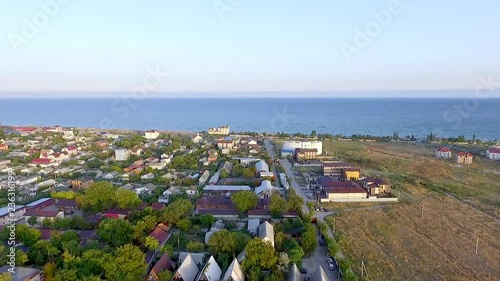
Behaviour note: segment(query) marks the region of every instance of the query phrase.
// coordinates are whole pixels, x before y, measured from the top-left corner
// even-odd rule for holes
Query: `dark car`
[[[323,239],[320,239],[319,242],[320,246],[325,246],[325,243]]]
[[[305,274],[309,273],[308,272],[306,268],[300,268],[300,273]]]

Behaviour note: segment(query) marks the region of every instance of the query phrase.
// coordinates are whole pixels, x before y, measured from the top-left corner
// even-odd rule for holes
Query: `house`
[[[156,226],[156,227],[151,233],[149,236],[154,238],[154,239],[158,241],[159,245],[159,248],[165,245],[167,241],[169,238],[169,227],[166,225],[161,223]]]
[[[47,167],[51,164],[52,160],[51,159],[43,158],[36,158],[38,159],[33,159],[30,164],[30,166],[34,166]]]
[[[151,191],[145,187],[138,187],[140,188],[135,188],[133,191],[138,195],[146,194],[149,195],[151,194]]]
[[[176,269],[174,269],[174,264],[170,256],[166,253],[158,260],[158,261],[151,270],[148,276],[147,281],[160,281],[159,277],[159,273],[163,271],[168,270],[172,272]]]
[[[155,176],[153,173],[149,173],[147,174],[146,174],[142,176],[141,177],[142,180],[152,180],[156,177]]]
[[[210,172],[211,171],[207,170],[205,171],[204,172],[199,179],[198,184],[200,187],[204,185],[204,183],[205,185],[210,176]]]
[[[334,202],[338,200],[342,201],[344,199],[367,199],[367,191],[359,186],[356,182],[351,181],[339,182],[331,182],[329,187],[323,188],[324,194],[320,194],[320,202]]]
[[[212,163],[217,161],[218,157],[218,153],[214,152],[215,153],[209,153],[209,155],[207,159],[209,163]]]
[[[224,275],[222,281],[244,281],[245,279],[243,271],[239,262],[238,262],[237,258],[234,258],[228,269]]]
[[[442,159],[451,159],[452,157],[451,151],[450,148],[444,147],[440,147],[442,148],[437,148],[435,151],[435,158]]]
[[[35,268],[16,266],[14,272],[16,273],[13,273],[9,270],[13,269],[8,265],[3,265],[0,269],[0,274],[7,273],[8,273],[11,278],[7,280],[16,281],[39,281],[44,280],[43,278],[43,274],[42,270]]]
[[[160,210],[166,207],[166,205],[162,203],[155,203],[157,202],[151,204],[151,208],[155,210]]]
[[[390,184],[386,181],[382,179],[378,178],[367,178],[363,180],[363,186],[370,196],[371,195],[377,195],[385,193],[386,194],[390,194],[391,192],[391,188]]]
[[[229,135],[230,133],[230,129],[229,125],[225,125],[217,128],[209,128],[208,130],[208,134],[211,135]]]
[[[36,217],[37,219],[37,223],[42,223],[43,220],[47,219],[52,221],[55,218],[64,218],[64,213],[61,211],[56,211],[40,209],[36,209],[32,208],[33,209],[27,209],[25,213],[24,214],[25,219],[26,217],[26,221],[31,217]]]
[[[316,148],[308,149],[297,148],[294,153],[296,155],[294,155],[297,160],[309,160],[316,159],[318,154],[317,152],[318,152]]]
[[[487,158],[491,160],[500,160],[500,147],[490,147],[486,152],[486,158]]]
[[[292,265],[289,272],[287,281],[302,281],[302,275],[299,269],[296,264],[292,264]]]
[[[124,219],[128,216],[129,212],[128,210],[114,209],[108,209],[102,213],[103,217],[107,218],[120,219]]]
[[[145,132],[144,137],[149,140],[153,140],[158,138],[160,134],[157,130],[150,130]]]
[[[188,254],[179,267],[175,273],[173,278],[172,281],[195,281],[195,279],[199,271],[198,267],[191,255],[192,254]]]
[[[98,140],[100,141],[96,141],[95,144],[98,148],[107,148],[109,146],[109,142],[105,140]]]
[[[130,151],[126,149],[118,149],[116,150],[115,151],[115,160],[118,161],[127,161],[129,159],[130,155]]]
[[[0,143],[0,151],[7,151],[9,147],[7,144],[2,143],[1,145]]]
[[[108,180],[112,180],[118,178],[120,175],[120,173],[116,171],[114,171],[103,175],[102,178]]]
[[[274,227],[268,222],[266,221],[260,225],[259,228],[259,238],[260,238],[265,242],[270,242],[274,248]]]
[[[230,140],[221,139],[216,141],[217,145],[218,148],[222,150],[222,149],[226,148],[231,149],[234,147],[234,142],[231,140]]]
[[[255,165],[256,171],[257,173],[264,172],[270,172],[268,164],[263,160],[258,160]]]
[[[248,225],[247,229],[250,234],[253,235],[257,235],[260,223],[260,219],[249,219],[248,221]]]
[[[457,163],[464,164],[472,164],[473,159],[473,155],[470,153],[462,152],[458,152],[456,157]]]
[[[71,145],[67,147],[62,149],[61,152],[65,152],[69,154],[70,155],[76,155],[78,151],[78,147],[75,145]]]
[[[265,180],[263,181],[262,181],[261,185],[255,188],[255,193],[258,195],[262,195],[265,197],[267,197],[271,193],[274,188],[272,184],[269,180]]]
[[[73,212],[76,208],[77,210],[76,202],[75,200],[65,199],[59,199],[55,205],[59,210],[63,210],[65,214]]]
[[[141,156],[143,152],[142,148],[141,148],[135,147],[137,148],[133,148],[130,150],[130,154],[133,155],[137,156]]]
[[[282,152],[281,150],[281,154],[283,157],[283,152],[292,151],[294,152],[296,148],[301,149],[316,149],[317,156],[322,154],[322,141],[288,141],[283,144]]]
[[[222,172],[224,170],[229,174],[231,173],[233,166],[232,162],[226,161],[222,164],[221,165],[219,169],[219,172]]]
[[[21,205],[16,205],[15,208],[8,207],[8,206],[0,208],[0,226],[6,225],[11,223],[12,222],[16,222],[24,218],[24,213],[25,215],[26,210],[25,206]],[[14,210],[15,211],[11,212],[13,208]]]
[[[213,256],[211,256],[203,268],[199,277],[195,280],[200,281],[219,281],[222,274],[222,271],[220,267],[215,260]]]
[[[338,177],[338,178],[342,177],[342,170],[352,168],[350,164],[339,161],[336,161],[332,162],[324,162],[322,163],[323,175],[325,176],[329,175],[330,176]]]
[[[78,189],[76,190],[82,189],[86,189],[90,187],[90,186],[94,181],[92,177],[82,177],[71,181],[71,185],[73,189]]]
[[[321,264],[318,268],[318,270],[311,276],[311,280],[318,281],[330,281],[330,280],[326,273],[322,267]]]
[[[346,169],[342,169],[342,179],[345,181],[355,181],[359,180],[360,176],[360,169],[354,168],[344,168]]]
[[[203,139],[198,133],[193,139],[192,137],[192,141],[194,144],[198,144],[202,142],[203,140]]]

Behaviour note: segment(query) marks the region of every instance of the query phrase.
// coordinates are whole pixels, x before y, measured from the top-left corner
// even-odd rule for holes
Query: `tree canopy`
[[[246,213],[248,210],[256,208],[258,202],[258,198],[256,194],[254,192],[250,191],[240,191],[233,193],[231,197],[231,201],[235,204],[240,213]]]
[[[276,193],[273,193],[271,196],[269,205],[269,209],[274,217],[280,217],[286,210],[287,212],[287,204],[286,200]]]
[[[79,194],[76,198],[77,204],[86,210],[92,210],[90,211],[100,212],[113,207],[116,207],[124,209],[137,206],[142,202],[134,191],[120,189],[113,187],[111,183],[107,182],[96,182],[91,185],[83,194]]]
[[[109,244],[116,247],[124,245],[132,242],[134,236],[134,232],[133,225],[129,222],[125,220],[121,219],[106,219],[101,221],[98,227],[98,231],[97,232],[100,237]]]

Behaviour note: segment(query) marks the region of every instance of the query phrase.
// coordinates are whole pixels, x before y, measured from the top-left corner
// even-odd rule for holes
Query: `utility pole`
[[[422,205],[421,213],[421,217],[423,220],[424,212],[424,205]]]
[[[478,253],[478,247],[479,237],[477,232],[476,234],[476,246],[475,250],[476,256]]]

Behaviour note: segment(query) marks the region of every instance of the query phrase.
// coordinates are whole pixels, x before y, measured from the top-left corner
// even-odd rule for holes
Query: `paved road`
[[[338,270],[332,271],[328,270],[328,265],[326,261],[326,247],[319,245],[320,236],[318,231],[317,235],[318,237],[318,243],[315,251],[313,255],[309,258],[303,260],[303,266],[307,269],[309,274],[311,274],[318,270],[320,264],[322,266],[331,281],[339,281],[338,274]],[[288,160],[284,159],[280,159],[280,163],[285,169],[287,177],[291,180],[291,186],[296,192],[296,193],[304,198],[303,213],[309,213],[309,209],[305,203],[309,201],[313,202],[316,200],[309,200],[306,193],[295,180],[292,169],[292,164]],[[265,142],[265,146],[269,155],[274,159],[276,155],[273,145],[266,139]],[[324,221],[324,217],[329,214],[331,214],[334,212],[320,212],[315,215],[320,221]],[[330,231],[329,235],[333,238],[333,234],[330,229],[327,229]]]

